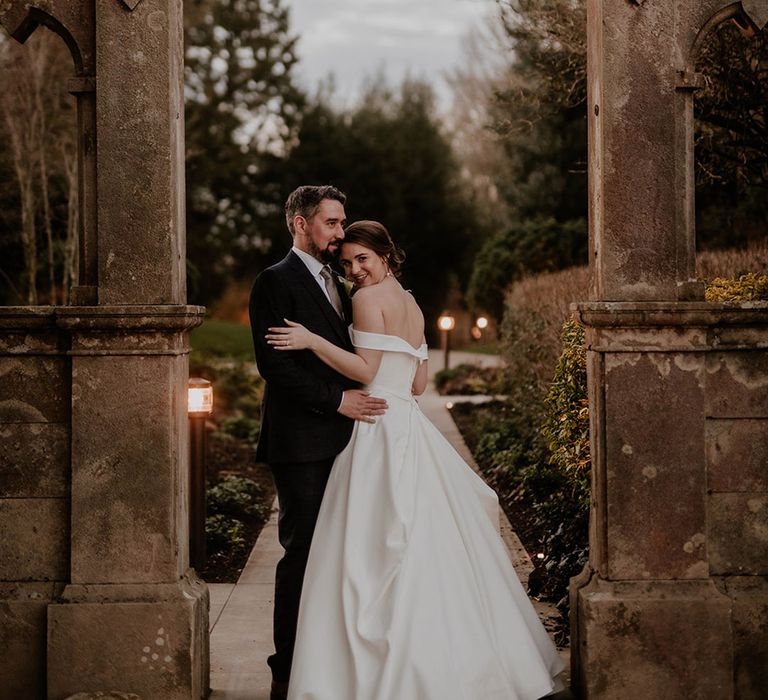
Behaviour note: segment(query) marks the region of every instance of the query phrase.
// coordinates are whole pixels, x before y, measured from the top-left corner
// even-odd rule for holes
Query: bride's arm
[[[383,351],[357,348],[355,353],[349,352],[298,324],[286,319],[287,327],[275,327],[269,328],[270,333],[266,336],[268,343],[278,350],[293,350],[308,349],[315,353],[321,360],[343,375],[365,384],[370,383],[378,371]],[[385,329],[383,315],[381,309],[369,295],[361,294],[362,289],[352,298],[354,327],[359,330],[378,333],[383,333]]]

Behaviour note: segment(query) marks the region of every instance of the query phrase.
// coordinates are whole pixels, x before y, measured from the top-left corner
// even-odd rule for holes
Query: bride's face
[[[388,269],[383,258],[372,250],[357,243],[342,243],[339,261],[346,277],[358,287],[370,286],[378,283],[385,279]]]

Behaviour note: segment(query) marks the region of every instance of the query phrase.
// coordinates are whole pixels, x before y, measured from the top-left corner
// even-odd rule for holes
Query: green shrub
[[[512,403],[522,405],[541,402],[545,393],[550,370],[543,371],[545,355],[544,350],[544,337],[547,331],[546,326],[537,312],[531,309],[520,309],[508,305],[501,324],[500,342],[501,352],[505,362],[501,380],[501,391],[511,397]]]
[[[472,308],[485,310],[500,319],[504,308],[505,291],[512,282],[532,273],[562,269],[583,262],[587,253],[587,228],[585,219],[576,219],[560,222],[552,218],[537,217],[533,219],[520,220],[486,241],[476,256],[467,292],[468,301]]]
[[[575,485],[583,508],[587,510],[589,499],[589,477],[591,466],[589,423],[589,410],[587,394],[586,349],[584,343],[584,329],[576,320],[569,320],[564,325],[560,336],[563,348],[555,369],[553,381],[545,401],[547,415],[542,430],[551,454],[549,462],[562,471]]]
[[[716,278],[707,284],[705,295],[708,302],[735,302],[768,301],[768,275],[761,275],[753,272],[742,275],[737,279]]]
[[[260,405],[264,387],[263,379],[257,373],[253,362],[233,360],[218,366],[214,383],[215,400],[223,406],[232,409],[246,397]]]
[[[220,423],[220,431],[235,438],[248,441],[254,444],[257,442],[260,428],[260,420],[249,417],[240,412],[236,412],[234,415],[224,418]]]
[[[207,510],[209,514],[225,516],[231,519],[246,518],[256,516],[264,518],[268,515],[268,507],[261,505],[260,500],[263,494],[259,484],[247,478],[232,476],[228,476],[207,490]]]
[[[248,545],[245,528],[241,521],[219,513],[206,517],[206,548],[210,557],[223,556],[234,558],[243,554]]]
[[[435,374],[434,383],[437,390],[441,395],[479,395],[496,393],[497,380],[499,372],[496,368],[480,367],[474,364],[462,363],[452,368],[440,370]]]

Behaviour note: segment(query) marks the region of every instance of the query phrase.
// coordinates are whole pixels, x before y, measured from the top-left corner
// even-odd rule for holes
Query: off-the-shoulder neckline
[[[416,353],[420,351],[427,345],[423,342],[420,346],[416,347],[410,344],[410,342],[398,335],[373,332],[358,330],[351,323],[349,327],[354,333],[360,334],[359,333],[370,335],[396,339],[401,341]]]

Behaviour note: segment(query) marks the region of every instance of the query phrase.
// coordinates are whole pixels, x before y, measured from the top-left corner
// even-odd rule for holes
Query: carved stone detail
[[[745,12],[758,29],[761,29],[768,24],[768,0],[742,0],[742,6]]]

